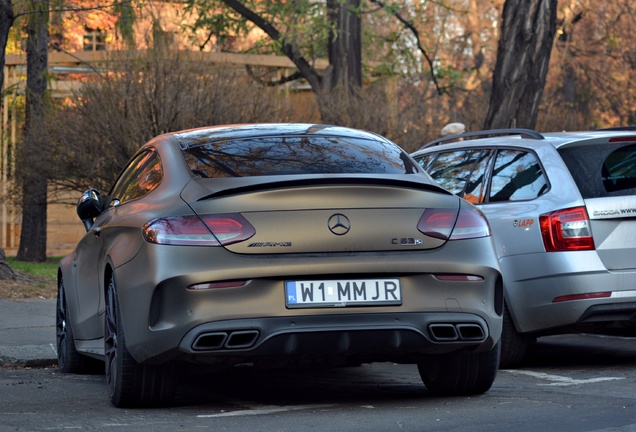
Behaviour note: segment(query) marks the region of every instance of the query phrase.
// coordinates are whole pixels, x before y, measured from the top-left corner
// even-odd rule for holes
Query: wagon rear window
[[[560,151],[561,155],[584,198],[630,195],[636,194],[636,144],[629,144],[618,143],[614,144],[604,144],[567,148]]]

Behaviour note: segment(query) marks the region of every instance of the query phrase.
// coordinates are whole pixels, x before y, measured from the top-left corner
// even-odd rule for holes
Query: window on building
[[[100,30],[87,30],[87,32],[84,36],[83,49],[85,51],[104,51],[107,49],[106,38],[106,33]]]

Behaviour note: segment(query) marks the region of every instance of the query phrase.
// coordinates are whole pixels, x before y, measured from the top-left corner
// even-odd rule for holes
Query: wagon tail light
[[[585,207],[576,207],[544,214],[539,217],[541,232],[545,248],[547,252],[571,251],[594,250],[595,248],[590,226],[590,222]]]
[[[170,245],[201,246],[225,246],[246,240],[255,235],[255,229],[241,214],[217,214],[200,216],[193,215],[161,218],[150,221],[143,227],[143,237],[150,243]]]
[[[481,211],[468,205],[462,204],[459,210],[455,209],[439,208],[430,208],[425,210],[417,226],[419,231],[428,236],[445,240],[455,240],[485,237],[490,236],[491,232],[487,220]]]

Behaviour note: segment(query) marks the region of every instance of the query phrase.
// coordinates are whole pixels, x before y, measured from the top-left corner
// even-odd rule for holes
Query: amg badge
[[[248,247],[290,247],[292,246],[292,242],[255,242],[249,244]]]

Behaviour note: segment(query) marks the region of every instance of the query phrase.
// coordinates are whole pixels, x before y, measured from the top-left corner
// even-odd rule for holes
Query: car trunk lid
[[[254,229],[255,233],[248,240],[224,246],[231,252],[243,254],[264,254],[350,252],[409,250],[422,250],[440,247],[446,240],[425,235],[416,228],[426,208],[452,208],[454,212],[459,210],[459,200],[442,190],[421,180],[411,181],[362,176],[354,177],[320,176],[309,179],[301,177],[283,180],[279,179],[253,181],[227,182],[226,186],[219,185],[218,180],[208,181],[201,180],[199,185],[181,195],[190,197],[190,206],[199,215],[240,213]],[[192,201],[196,188],[200,197]]]

